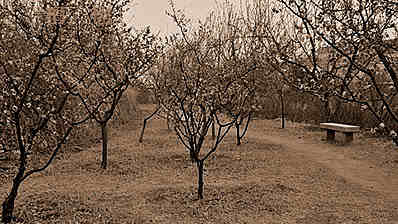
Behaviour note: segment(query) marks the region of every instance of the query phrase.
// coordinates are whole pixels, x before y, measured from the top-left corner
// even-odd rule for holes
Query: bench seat
[[[333,123],[320,123],[320,128],[325,129],[326,129],[327,133],[327,141],[329,142],[333,142],[335,139],[335,133],[336,131],[344,133],[346,137],[345,143],[349,143],[353,141],[353,133],[361,131],[360,130],[360,126],[349,125],[345,124]]]

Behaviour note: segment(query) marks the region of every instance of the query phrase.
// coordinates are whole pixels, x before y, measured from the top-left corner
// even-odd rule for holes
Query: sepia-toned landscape
[[[157,32],[155,27],[137,25],[132,21],[137,1],[131,0],[0,0],[0,179],[1,223],[300,223],[363,223],[398,224],[398,21],[398,3],[394,0],[280,0],[214,1],[214,7],[197,4],[198,10],[209,12],[198,21],[193,13],[170,0],[164,14],[177,30],[168,33]]]

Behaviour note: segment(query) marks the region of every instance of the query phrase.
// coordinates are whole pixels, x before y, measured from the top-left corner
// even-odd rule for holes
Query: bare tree
[[[227,36],[232,33],[234,24],[225,25],[217,22],[219,21],[215,14],[210,15],[206,22],[200,24],[198,30],[193,30],[183,13],[175,8],[172,1],[170,15],[180,29],[180,36],[174,35],[168,38],[165,54],[158,63],[165,65],[158,70],[154,79],[158,90],[161,104],[166,108],[170,115],[178,138],[189,152],[192,162],[196,163],[198,172],[198,198],[203,200],[204,174],[204,163],[217,149],[219,145],[241,115],[239,107],[244,104],[250,95],[239,91],[246,91],[246,77],[256,67],[252,60],[244,64],[237,64],[242,58],[238,59],[237,52],[234,48],[240,45],[240,40],[235,40],[236,36]],[[215,140],[207,140],[209,129],[216,123]],[[242,67],[231,72],[230,70],[234,65]],[[229,115],[227,111],[237,112]]]
[[[165,79],[162,97],[162,104],[171,116],[171,120],[178,138],[188,151],[192,162],[196,163],[198,172],[198,195],[199,199],[203,199],[204,173],[204,163],[216,150],[219,145],[235,122],[235,120],[224,122],[222,120],[219,106],[215,102],[216,95],[210,96],[207,91],[210,84],[205,81],[203,76],[201,78],[192,73],[192,65],[183,64],[183,71],[175,70],[173,68],[188,56],[177,54],[182,52],[174,52],[175,54],[171,54],[167,59],[170,66],[167,70],[160,71]],[[209,130],[213,122],[217,122],[218,128],[216,131],[216,137],[214,141],[206,141]],[[203,149],[205,146],[208,150]]]
[[[330,99],[339,98],[343,102],[359,104],[363,109],[371,112],[378,121],[396,137],[397,120],[395,101],[396,91],[396,67],[394,63],[396,52],[397,11],[398,3],[388,0],[378,1],[332,1],[296,0],[291,1],[279,0],[271,2],[256,1],[252,8],[253,16],[248,16],[251,27],[252,36],[257,39],[262,52],[269,58],[268,62],[281,76],[286,83],[300,91],[311,93],[324,102],[325,107],[330,106]],[[279,18],[284,20],[270,20],[266,18]]]
[[[157,104],[155,110],[150,114],[146,117],[145,117],[143,121],[143,125],[140,133],[139,142],[142,143],[144,138],[145,129],[146,129],[147,122],[151,119],[161,111],[162,107],[160,104]]]
[[[303,56],[299,57],[291,55],[288,57],[282,55],[281,59],[301,70],[301,77],[295,80],[296,84],[324,97],[336,96],[344,101],[360,104],[365,110],[369,110],[391,133],[396,144],[396,132],[397,124],[396,105],[397,85],[395,58],[397,54],[397,28],[398,4],[393,1],[385,0],[381,1],[338,1],[333,3],[326,1],[280,1],[295,18],[295,25],[296,45],[299,45]]]
[[[0,7],[1,18],[0,23],[1,34],[0,45],[0,86],[3,90],[0,94],[0,106],[2,113],[0,113],[1,129],[0,141],[7,151],[16,151],[19,155],[18,168],[9,193],[2,204],[2,223],[8,223],[12,222],[15,201],[17,197],[19,188],[25,179],[34,174],[45,170],[53,161],[61,148],[66,142],[74,127],[86,121],[89,117],[80,116],[80,111],[76,110],[73,99],[55,72],[55,67],[51,60],[54,55],[67,57],[67,52],[62,50],[68,42],[63,40],[64,34],[68,32],[68,27],[79,11],[68,10],[68,7],[77,6],[64,1],[56,1],[46,4],[39,2],[32,4],[22,1],[14,1],[10,2],[1,2]],[[62,14],[62,18],[55,18],[57,13]],[[45,159],[43,165],[38,161]]]
[[[102,136],[102,155],[101,168],[106,169],[108,161],[108,132],[107,127],[108,123],[113,117],[120,101],[123,95],[128,88],[134,84],[137,79],[149,69],[157,53],[156,39],[150,32],[149,28],[142,31],[133,31],[123,21],[123,14],[125,7],[130,2],[127,0],[120,0],[116,1],[95,1],[88,3],[86,23],[76,29],[75,33],[78,45],[76,55],[77,59],[81,65],[88,68],[88,73],[82,75],[79,71],[75,71],[74,77],[78,77],[79,82],[83,83],[84,90],[71,93],[80,98],[82,106],[93,121],[100,125]]]
[[[73,128],[91,119],[95,119],[103,124],[109,121],[123,93],[139,73],[145,71],[156,53],[155,40],[149,31],[139,32],[133,35],[121,22],[127,1],[95,1],[88,3],[84,1],[49,1],[32,3],[20,0],[0,3],[1,24],[0,57],[0,85],[3,90],[0,94],[0,125],[1,123],[0,136],[1,145],[9,151],[17,151],[19,155],[18,170],[9,194],[3,203],[2,222],[8,223],[12,220],[15,200],[21,183],[32,175],[46,169],[56,157],[61,147],[71,135]],[[43,156],[48,156],[47,161],[41,165],[34,160],[41,161]],[[104,154],[103,167],[106,167],[106,149]],[[104,138],[106,143],[106,132]]]
[[[164,105],[162,94],[164,94],[163,89],[165,82],[164,83],[165,78],[161,72],[165,70],[169,63],[163,58],[165,54],[159,54],[157,59],[157,63],[155,63],[143,77],[139,80],[142,88],[150,94],[151,101],[155,103],[155,109],[143,119],[143,123],[139,138],[139,142],[142,143],[144,139],[145,130],[147,126],[147,122],[155,117],[167,120],[167,126],[168,130],[171,130],[171,116],[168,110],[164,107],[165,103]]]

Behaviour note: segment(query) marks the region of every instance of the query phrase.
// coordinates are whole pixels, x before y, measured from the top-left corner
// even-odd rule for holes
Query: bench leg
[[[335,131],[333,130],[327,129],[327,141],[329,142],[333,142],[335,139]]]
[[[353,132],[345,132],[345,134],[346,138],[345,143],[349,143],[353,141]]]

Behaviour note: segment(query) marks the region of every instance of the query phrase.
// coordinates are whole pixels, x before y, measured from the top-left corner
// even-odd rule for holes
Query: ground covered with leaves
[[[243,144],[236,147],[234,136],[228,136],[215,154],[205,165],[205,199],[197,201],[196,188],[196,166],[189,161],[188,154],[172,132],[168,131],[166,123],[162,120],[156,119],[149,122],[143,143],[138,143],[139,128],[125,127],[113,131],[110,142],[109,157],[109,168],[105,170],[100,169],[100,144],[70,153],[65,152],[46,172],[28,179],[21,188],[17,201],[15,214],[19,223],[276,223],[295,223],[299,224],[326,223],[365,223],[398,224],[398,167],[398,152],[387,142],[359,135],[351,145],[329,144],[323,141],[325,133],[321,130],[311,129],[307,125],[288,123],[286,129],[279,129],[278,121],[254,120]],[[4,199],[11,183],[12,170],[1,171],[0,199]]]

